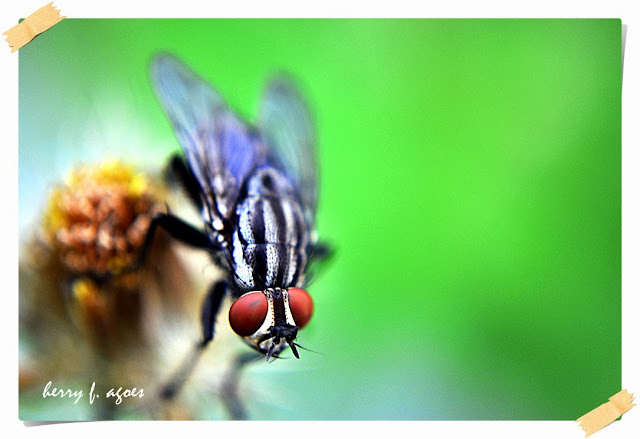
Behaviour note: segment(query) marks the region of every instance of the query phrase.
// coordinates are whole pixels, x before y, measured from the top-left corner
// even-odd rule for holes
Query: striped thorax
[[[306,251],[309,241],[308,229],[299,203],[288,180],[274,168],[259,168],[248,181],[246,197],[238,203],[236,210],[237,218],[237,227],[233,232],[230,253],[235,269],[238,286],[243,290],[262,290],[275,287],[284,288],[301,285],[303,281],[303,273],[307,258]]]

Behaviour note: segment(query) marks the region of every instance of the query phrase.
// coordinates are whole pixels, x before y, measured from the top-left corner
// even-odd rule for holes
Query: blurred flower
[[[144,174],[120,162],[80,166],[71,172],[66,181],[52,190],[41,222],[22,250],[20,265],[20,398],[21,418],[48,420],[135,418],[200,418],[202,413],[192,404],[200,404],[198,397],[188,393],[180,396],[173,403],[164,403],[158,399],[159,390],[178,366],[199,335],[200,298],[212,276],[190,275],[188,268],[210,266],[208,255],[195,254],[158,229],[144,265],[139,268],[138,259],[153,215],[166,209],[165,202],[176,198],[159,178]],[[237,386],[237,374],[228,373],[235,349],[226,350],[233,340],[220,330],[213,348],[218,357],[204,367],[199,379],[207,384],[205,390],[209,397],[219,393],[232,416],[242,413],[241,403],[236,394],[228,395],[228,389]],[[57,388],[81,388],[86,396],[81,409],[71,401],[42,401],[43,387],[50,379]],[[119,387],[144,389],[145,396],[119,405],[104,399],[109,389]],[[97,383],[95,391],[103,398],[89,405],[88,396],[92,381]],[[44,412],[39,405],[52,402]],[[189,393],[199,386],[195,385],[184,390]],[[232,377],[233,383],[226,382],[224,376]],[[51,407],[58,407],[61,411],[52,413]],[[234,346],[242,345],[233,337]]]

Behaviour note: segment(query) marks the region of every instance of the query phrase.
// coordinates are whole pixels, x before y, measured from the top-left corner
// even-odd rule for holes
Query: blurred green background
[[[576,419],[621,389],[621,21],[617,20],[165,20],[66,19],[20,50],[20,109],[19,191],[21,224],[28,224],[42,205],[46,187],[79,160],[94,161],[110,155],[159,166],[179,147],[149,85],[148,63],[158,49],[175,53],[219,89],[232,108],[250,120],[256,113],[264,80],[275,70],[287,70],[299,79],[316,115],[322,180],[318,223],[320,235],[337,247],[336,258],[310,288],[317,311],[308,329],[301,332],[298,342],[320,354],[302,351],[302,358],[249,367],[245,381],[271,395],[269,401],[247,398],[252,419]],[[197,415],[208,419],[212,407],[204,399]]]

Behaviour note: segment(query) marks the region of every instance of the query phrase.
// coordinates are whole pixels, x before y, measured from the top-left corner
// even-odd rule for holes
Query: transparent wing
[[[317,179],[314,125],[312,116],[304,99],[289,77],[281,75],[274,78],[268,83],[264,93],[258,120],[258,126],[268,148],[269,159],[282,169],[292,180],[299,192],[307,220],[310,227],[314,225],[317,199]]]
[[[199,184],[211,217],[212,222],[219,219],[229,218],[233,213],[239,190],[244,181],[252,170],[266,161],[266,152],[258,137],[254,134],[229,110],[221,97],[210,85],[174,56],[167,54],[161,54],[154,58],[151,65],[151,79],[157,95],[172,124],[173,128],[195,178]]]

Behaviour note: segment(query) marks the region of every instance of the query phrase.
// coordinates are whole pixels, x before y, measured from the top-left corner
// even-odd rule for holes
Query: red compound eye
[[[300,328],[305,327],[311,319],[313,312],[313,301],[309,294],[305,290],[297,288],[288,288],[289,300],[289,306],[296,324]]]
[[[268,309],[268,303],[266,298],[263,293],[259,292],[251,292],[244,295],[239,298],[234,302],[229,311],[229,321],[232,328],[239,336],[247,336],[251,335],[257,331],[263,323],[266,317]]]

